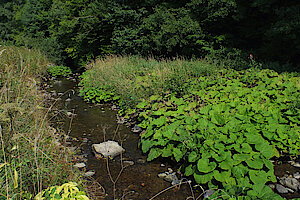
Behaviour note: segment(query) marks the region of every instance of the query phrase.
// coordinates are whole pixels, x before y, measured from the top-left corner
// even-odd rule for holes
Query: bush
[[[60,76],[65,77],[71,74],[72,74],[72,72],[70,68],[65,66],[50,66],[47,70],[50,75],[50,76],[55,77],[56,77]]]

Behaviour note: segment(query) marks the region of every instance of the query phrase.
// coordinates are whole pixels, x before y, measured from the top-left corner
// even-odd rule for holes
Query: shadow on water
[[[124,168],[116,184],[116,199],[137,199],[135,200],[149,199],[156,194],[172,185],[157,176],[160,173],[167,171],[170,165],[166,163],[163,164],[158,161],[146,162],[146,158],[138,147],[139,136],[131,131],[126,125],[118,125],[116,121],[117,111],[112,109],[110,105],[95,105],[84,102],[82,98],[78,96],[78,87],[75,79],[58,79],[49,81],[50,87],[48,91],[57,99],[56,106],[65,113],[74,113],[73,117],[67,117],[67,115],[60,121],[56,121],[57,124],[61,124],[65,132],[69,134],[73,141],[71,145],[75,145],[80,148],[81,154],[85,154],[87,158],[86,164],[88,170],[95,170],[94,178],[104,187],[107,195],[105,199],[113,199],[113,184],[108,174],[107,167],[107,160],[103,159],[96,159],[91,148],[92,144],[99,143],[109,140],[114,140],[119,142],[126,151],[122,155],[123,165],[125,161],[133,161],[135,165],[131,165]],[[185,184],[178,188],[173,188],[154,199],[187,199],[191,194],[191,190],[189,184]],[[115,181],[121,169],[121,157],[119,156],[111,160],[109,158],[109,169],[112,177]]]

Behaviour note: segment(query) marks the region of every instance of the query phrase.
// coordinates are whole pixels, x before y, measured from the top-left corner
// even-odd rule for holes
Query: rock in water
[[[282,194],[290,192],[288,190],[288,189],[283,186],[279,184],[278,184],[275,186],[277,191]]]
[[[73,166],[80,169],[86,167],[86,164],[84,163],[78,163],[74,165]]]
[[[109,141],[98,144],[93,144],[92,147],[95,152],[102,155],[104,157],[109,157],[113,159],[115,157],[119,155],[124,152],[125,152],[125,149],[120,146],[117,142],[113,141]]]

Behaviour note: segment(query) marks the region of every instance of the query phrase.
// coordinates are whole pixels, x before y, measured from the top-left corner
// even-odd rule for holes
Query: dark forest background
[[[287,0],[174,0],[118,0],[112,1],[100,0],[2,0],[0,4],[0,43],[33,48],[37,48],[45,52],[58,64],[63,64],[79,68],[92,59],[108,54],[133,55],[138,55],[146,57],[165,58],[179,57],[192,58],[205,58],[223,65],[239,69],[247,67],[249,53],[253,54],[256,60],[263,63],[265,67],[273,68],[279,71],[299,71],[300,33],[300,5],[297,1]]]

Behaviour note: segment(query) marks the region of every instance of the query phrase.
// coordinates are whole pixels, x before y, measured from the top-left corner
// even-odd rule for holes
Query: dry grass
[[[23,48],[9,47],[0,47],[0,114],[1,136],[0,165],[2,164],[0,171],[0,199],[30,199],[33,195],[38,193],[46,186],[60,184],[70,177],[69,153],[61,153],[65,148],[57,146],[53,129],[49,127],[47,116],[50,109],[45,108],[44,96],[38,88],[40,78],[46,71],[47,67],[50,63],[45,56],[38,51]]]

